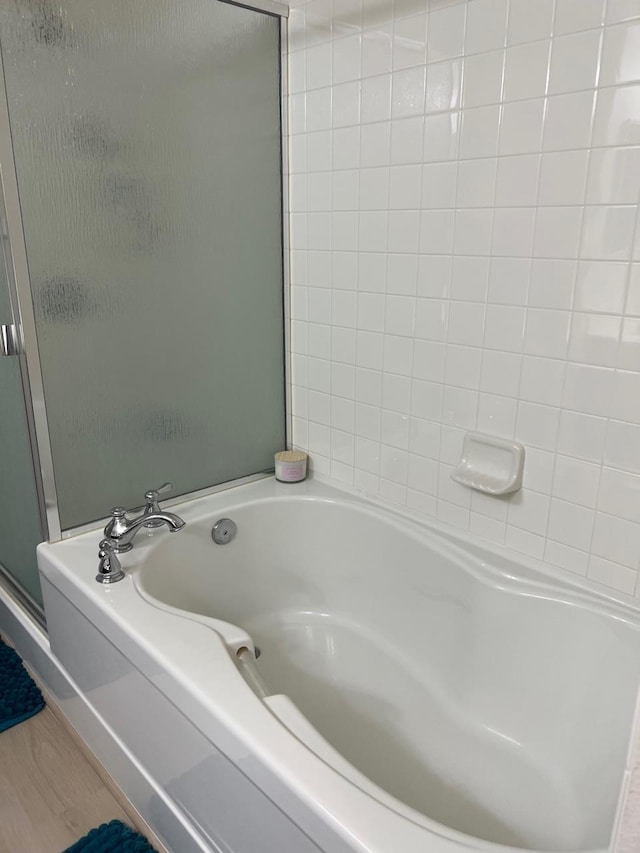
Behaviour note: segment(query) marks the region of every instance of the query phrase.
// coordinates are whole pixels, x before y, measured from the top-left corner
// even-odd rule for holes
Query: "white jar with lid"
[[[302,451],[296,450],[291,450],[287,451],[282,451],[275,454],[275,475],[277,480],[283,482],[300,482],[306,478],[307,462],[307,454]]]

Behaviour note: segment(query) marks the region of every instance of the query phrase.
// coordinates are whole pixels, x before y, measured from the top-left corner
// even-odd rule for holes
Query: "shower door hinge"
[[[0,327],[0,356],[15,356],[20,355],[22,351],[20,331],[18,327],[14,324],[2,324]]]

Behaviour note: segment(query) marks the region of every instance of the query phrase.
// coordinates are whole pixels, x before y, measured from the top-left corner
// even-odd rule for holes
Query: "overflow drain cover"
[[[235,536],[237,532],[237,526],[235,522],[228,518],[222,518],[215,523],[212,529],[211,535],[214,542],[219,545],[224,545],[231,541]]]

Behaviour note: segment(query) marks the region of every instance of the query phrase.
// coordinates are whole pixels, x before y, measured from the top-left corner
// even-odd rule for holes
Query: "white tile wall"
[[[290,74],[293,409],[294,443],[310,452],[315,470],[379,498],[458,527],[625,592],[640,595],[640,193],[640,2],[625,0],[294,0],[290,23]],[[507,500],[468,491],[449,479],[468,428],[514,438],[528,446],[524,490]]]

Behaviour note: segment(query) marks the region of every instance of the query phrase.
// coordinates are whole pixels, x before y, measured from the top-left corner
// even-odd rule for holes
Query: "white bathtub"
[[[605,850],[610,838],[640,674],[640,616],[632,603],[616,602],[530,563],[519,562],[400,517],[319,483],[279,484],[270,478],[172,508],[188,522],[182,533],[139,536],[133,551],[121,557],[127,579],[108,588],[96,583],[98,532],[38,550],[52,648],[97,710],[135,754],[193,830],[194,850],[296,853],[319,850],[388,853],[447,853],[471,849],[565,851]],[[238,523],[238,535],[225,546],[212,543],[211,525],[224,515]],[[236,659],[256,644],[262,655],[247,667]]]

